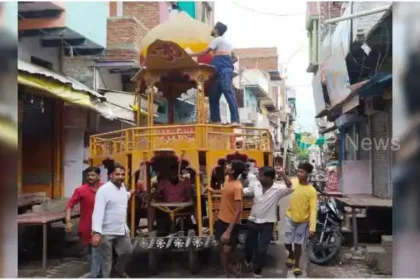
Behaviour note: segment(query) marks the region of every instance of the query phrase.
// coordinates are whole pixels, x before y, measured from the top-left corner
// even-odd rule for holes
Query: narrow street
[[[259,232],[269,228],[268,239],[274,220],[275,195],[266,192],[279,166],[289,178],[297,176],[300,180],[292,182],[295,189],[312,184],[318,191],[306,188],[294,193],[291,228],[293,238],[302,238],[309,232],[305,222],[311,223],[310,259],[324,266],[309,264],[305,245],[300,262],[304,278],[367,278],[392,276],[393,228],[393,168],[400,145],[395,133],[393,112],[392,33],[393,6],[390,2],[306,1],[261,3],[240,1],[172,1],[20,2],[9,16],[19,19],[15,32],[18,37],[17,148],[19,156],[17,175],[18,277],[83,278],[89,276],[89,245],[100,247],[101,254],[106,257],[108,245],[122,256],[129,256],[131,252],[126,224],[130,225],[132,236],[141,231],[126,271],[131,278],[224,278],[217,247],[212,248],[206,263],[199,255],[197,275],[190,274],[188,249],[208,247],[215,234],[208,231],[209,223],[219,219],[218,234],[227,231],[223,221],[243,220],[255,218]],[[286,266],[287,252],[284,245],[285,214],[289,201],[288,196],[280,202],[279,239],[269,247],[262,273],[263,278],[296,278]],[[253,187],[249,197],[242,198],[242,210],[234,209],[240,193],[238,186],[249,186],[251,170],[264,187],[263,191]],[[149,256],[147,250],[159,250],[156,275],[148,269]],[[92,277],[97,277],[101,262],[94,257]],[[244,248],[239,245],[237,259],[244,263]],[[243,268],[241,278],[254,277]],[[158,211],[170,217],[159,222]],[[109,274],[105,263],[104,277]],[[196,226],[190,227],[190,217]],[[243,242],[242,232],[238,237]]]

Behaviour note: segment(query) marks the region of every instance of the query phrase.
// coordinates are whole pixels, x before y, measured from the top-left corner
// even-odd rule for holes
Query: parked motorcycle
[[[315,235],[309,241],[307,249],[309,260],[313,263],[320,265],[324,265],[328,263],[332,260],[339,254],[344,236],[341,233],[341,224],[344,219],[344,207],[332,197],[327,195],[318,188],[315,187],[320,195],[318,201],[318,205],[317,209],[318,213],[317,220],[317,225]]]

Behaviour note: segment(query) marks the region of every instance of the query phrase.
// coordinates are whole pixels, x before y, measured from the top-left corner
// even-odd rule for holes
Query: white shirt
[[[251,213],[248,219],[251,221],[259,224],[264,223],[275,223],[277,220],[277,209],[278,203],[280,199],[289,194],[293,192],[293,188],[288,188],[284,185],[278,183],[274,183],[273,186],[264,193],[263,192],[263,188],[260,182],[258,180],[257,183],[251,185],[243,190],[245,196],[254,196]]]
[[[126,223],[127,215],[128,201],[130,197],[130,193],[126,191],[126,187],[123,185],[119,188],[109,181],[99,188],[96,194],[95,200],[94,211],[92,217],[92,231],[100,233],[103,235],[126,235],[129,231]]]
[[[218,36],[210,43],[208,47],[214,51],[232,52],[232,45],[222,36]]]
[[[259,183],[257,176],[251,173],[248,173],[248,175],[246,179],[242,179],[242,173],[238,178],[242,184],[243,188],[247,188],[252,185],[255,184]]]

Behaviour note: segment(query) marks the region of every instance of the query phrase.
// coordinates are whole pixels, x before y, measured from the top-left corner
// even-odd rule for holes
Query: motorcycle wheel
[[[326,265],[332,260],[339,254],[342,243],[342,237],[336,232],[334,232],[329,235],[324,243],[320,245],[319,241],[318,236],[313,237],[309,242],[307,250],[309,259],[312,263],[320,265]]]

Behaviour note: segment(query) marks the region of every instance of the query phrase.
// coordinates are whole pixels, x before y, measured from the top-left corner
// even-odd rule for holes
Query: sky
[[[306,72],[309,62],[309,41],[305,26],[306,22],[306,2],[301,0],[287,1],[247,0],[230,1],[224,0],[215,2],[215,22],[220,21],[229,26],[225,36],[235,48],[266,47],[277,47],[279,56],[279,62],[287,65],[288,72],[286,84],[296,90],[296,96],[297,118],[295,125],[296,130],[316,133],[317,129],[315,122],[315,108],[312,90],[312,74]],[[281,16],[286,14],[290,16]]]

